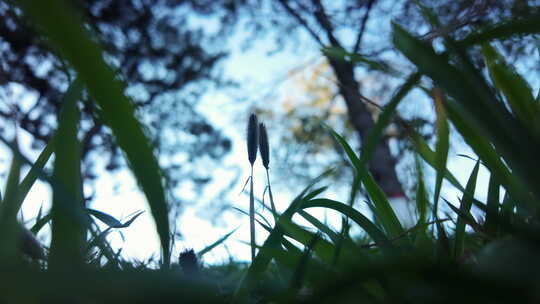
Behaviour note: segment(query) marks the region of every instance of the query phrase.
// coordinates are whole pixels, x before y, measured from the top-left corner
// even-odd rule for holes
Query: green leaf
[[[355,169],[363,183],[366,190],[374,204],[375,210],[375,214],[379,219],[390,237],[395,237],[404,233],[402,226],[390,205],[383,191],[376,183],[364,164],[363,165],[352,149],[341,135],[330,129],[331,132],[344,149]]]
[[[326,56],[360,65],[365,67],[369,70],[378,71],[395,76],[399,76],[400,73],[381,60],[370,59],[360,54],[356,54],[348,52],[342,48],[338,47],[327,47],[322,49],[323,54]]]
[[[83,211],[82,182],[80,165],[81,161],[81,153],[77,136],[80,115],[78,106],[76,102],[67,102],[63,107],[58,117],[58,128],[56,136],[62,139],[55,142],[55,149],[56,155],[53,172],[53,178],[55,182],[53,186],[53,202],[51,210],[52,220],[52,230],[50,256],[50,267],[57,269],[61,267],[72,267],[77,268],[83,265],[82,249],[86,241],[87,219]],[[75,80],[74,87],[82,86],[79,80]]]
[[[352,220],[356,223],[384,250],[388,250],[388,253],[395,249],[390,243],[388,237],[367,218],[359,212],[353,208],[345,204],[335,201],[327,199],[314,199],[304,203],[302,206],[303,209],[318,207],[326,208],[338,211]]]
[[[446,110],[444,104],[444,98],[442,90],[438,88],[434,88],[433,93],[433,97],[437,118],[436,122],[437,136],[437,140],[435,148],[435,162],[436,178],[434,195],[433,200],[434,204],[433,213],[435,219],[438,211],[438,203],[444,175],[446,171],[446,166],[449,147],[449,128],[447,120]]]
[[[389,102],[385,105],[383,110],[372,129],[369,132],[366,142],[362,146],[362,150],[360,158],[360,162],[364,164],[368,163],[376,146],[382,137],[384,131],[392,121],[398,105],[417,83],[419,80],[421,75],[415,72],[410,75],[405,82],[398,88]]]
[[[280,222],[280,224],[283,229],[284,234],[289,237],[290,237],[299,242],[305,247],[309,246],[309,244],[314,237],[319,234],[310,232],[289,220],[285,220]],[[317,243],[313,249],[316,255],[323,261],[327,264],[331,265],[334,255],[334,247],[331,243],[326,240],[321,238]]]
[[[30,230],[33,234],[37,234],[51,219],[52,218],[50,213],[43,217],[39,218],[36,222],[31,228]]]
[[[135,117],[133,104],[123,93],[125,86],[118,79],[111,68],[105,63],[102,52],[83,26],[78,14],[62,1],[42,1],[20,0],[20,4],[25,15],[29,16],[37,27],[45,33],[50,43],[59,50],[61,54],[77,72],[78,76],[85,84],[92,99],[96,101],[101,109],[101,117],[106,125],[110,127],[118,145],[124,151],[130,166],[139,184],[147,198],[160,237],[164,264],[166,267],[170,262],[169,239],[170,235],[167,205],[162,181],[163,177],[149,140],[146,137],[140,124]]]
[[[473,203],[474,196],[479,169],[480,161],[477,161],[475,166],[472,171],[467,183],[463,197],[461,203],[460,209],[460,213],[468,217],[470,214],[470,210]],[[466,218],[465,220],[463,216],[459,216],[457,221],[455,234],[454,257],[455,259],[459,259],[463,254],[464,249]]]
[[[13,263],[18,256],[18,249],[20,245],[20,231],[17,220],[17,214],[20,207],[21,200],[20,202],[18,187],[20,175],[21,163],[15,152],[12,160],[6,185],[5,195],[0,206],[0,240],[3,240],[0,244],[0,260],[4,263]],[[17,153],[18,151],[18,144],[15,137],[14,144]]]
[[[539,105],[535,100],[530,86],[513,68],[507,65],[503,57],[492,47],[488,44],[482,44],[482,51],[492,80],[496,88],[500,90],[505,96],[513,112],[523,124],[534,131],[538,136],[540,133],[540,110]]]
[[[524,35],[540,33],[540,15],[536,14],[527,18],[517,18],[510,20],[505,20],[493,25],[488,25],[476,30],[462,40],[458,42],[458,46],[469,46],[499,39],[506,39],[518,35]]]
[[[214,248],[218,246],[228,239],[233,233],[237,231],[239,227],[238,227],[226,234],[215,242],[208,246],[203,249],[197,253],[197,256],[200,257],[214,249]]]
[[[108,214],[94,209],[86,208],[85,211],[89,213],[91,215],[95,217],[108,226],[113,228],[117,228],[122,226],[122,223],[118,220],[112,216]]]
[[[420,134],[418,134],[415,130],[409,129],[408,131],[409,137],[411,141],[415,148],[415,150],[422,159],[433,168],[435,169],[437,168],[436,161],[436,154],[428,145],[425,141]],[[457,179],[449,170],[445,168],[444,176],[446,180],[450,182],[453,186],[462,191],[464,191],[464,188]]]
[[[335,243],[337,243],[340,238],[340,236],[331,228],[327,225],[323,223],[316,218],[310,214],[303,210],[299,210],[298,213],[299,214],[311,224],[315,227],[320,231],[324,233]]]
[[[490,176],[488,187],[487,205],[484,225],[484,229],[488,235],[495,236],[499,230],[497,220],[499,212],[499,205],[500,185],[497,181],[496,177],[492,173]]]
[[[416,202],[416,206],[418,217],[418,221],[416,225],[420,227],[418,231],[417,235],[423,235],[423,237],[428,237],[424,234],[426,234],[427,225],[425,225],[427,222],[427,215],[428,211],[429,203],[427,196],[427,192],[425,188],[424,176],[420,161],[418,155],[415,155],[415,160],[417,175],[417,181]]]

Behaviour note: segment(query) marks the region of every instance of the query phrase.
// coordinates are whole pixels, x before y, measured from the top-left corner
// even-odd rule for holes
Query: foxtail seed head
[[[258,142],[258,135],[259,137],[258,130],[259,132],[257,116],[253,113],[252,113],[249,118],[248,126],[247,131],[247,140],[248,158],[251,164],[252,165],[253,165],[255,161],[257,156]]]
[[[265,125],[261,122],[259,125],[259,147],[261,155],[263,166],[267,169],[269,169],[269,146],[267,133]]]

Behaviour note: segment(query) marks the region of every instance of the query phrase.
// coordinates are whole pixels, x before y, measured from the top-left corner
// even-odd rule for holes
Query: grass
[[[468,303],[539,302],[540,266],[537,257],[540,252],[538,167],[540,154],[539,103],[525,79],[514,70],[492,44],[493,40],[540,32],[539,19],[512,21],[488,26],[457,42],[445,36],[445,52],[436,52],[431,45],[394,24],[393,45],[417,68],[404,82],[386,105],[360,154],[353,150],[341,135],[329,130],[345,151],[355,175],[350,187],[351,199],[345,203],[324,198],[324,191],[329,187],[319,185],[330,172],[325,172],[304,188],[282,212],[276,209],[270,186],[268,133],[255,115],[249,117],[247,134],[248,158],[253,172],[258,150],[267,173],[268,190],[274,222],[260,221],[256,216],[252,177],[249,213],[252,261],[248,263],[231,262],[223,265],[203,265],[200,257],[228,239],[235,231],[216,237],[216,242],[197,253],[187,250],[178,257],[170,257],[170,235],[166,198],[159,167],[151,146],[134,114],[132,103],[122,92],[122,85],[102,59],[99,48],[73,12],[59,1],[48,2],[17,1],[25,14],[43,33],[70,65],[77,77],[64,96],[56,134],[34,163],[20,155],[16,141],[1,139],[13,152],[13,159],[0,210],[0,266],[3,288],[0,301],[18,303],[51,302],[112,303],[155,302],[242,303],[263,302]],[[97,114],[112,131],[147,199],[161,240],[162,255],[157,268],[125,261],[107,243],[105,237],[112,229],[127,229],[140,213],[123,223],[100,211],[85,208],[81,197],[80,158],[77,139],[79,97],[85,89],[102,110]],[[406,130],[415,149],[417,166],[415,203],[417,223],[405,230],[391,207],[391,203],[374,180],[366,166],[375,144],[393,120]],[[21,233],[16,216],[27,193],[38,178],[50,184],[53,190],[52,213],[40,216],[32,231],[36,234],[46,223],[52,225],[52,240],[43,262],[21,254]],[[393,117],[397,106],[411,90],[417,88],[424,91],[435,106],[437,138],[433,150],[414,129]],[[461,185],[446,167],[449,148],[450,124],[456,129],[479,158],[465,186]],[[313,207],[336,211],[363,232],[352,236],[348,229],[336,230],[309,213]],[[460,206],[448,205],[452,213],[442,219],[439,209],[442,185],[446,181],[461,191]],[[372,218],[353,207],[353,202],[362,188],[371,203]],[[489,73],[483,73],[473,65],[468,51],[473,48],[481,50]],[[436,171],[435,188],[431,197],[423,172],[423,166],[430,166]],[[255,224],[267,229],[268,235],[261,245],[255,242]],[[358,54],[344,54],[338,50],[329,50],[362,64],[375,65]],[[479,185],[477,177],[481,166],[488,170],[490,177],[488,185]],[[488,197],[481,202],[473,194],[482,186],[487,186]],[[53,153],[57,156],[51,174],[43,168]],[[304,217],[313,227],[302,227],[292,219],[296,216]],[[22,181],[20,175],[22,165],[32,167]],[[437,25],[437,18],[423,8],[426,18]],[[96,227],[97,219],[109,227],[103,231]],[[470,215],[474,205],[483,219]],[[427,88],[421,80],[430,78],[432,87]]]

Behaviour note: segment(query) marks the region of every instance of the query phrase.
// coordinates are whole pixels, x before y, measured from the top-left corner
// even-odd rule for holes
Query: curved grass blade
[[[480,161],[478,161],[473,169],[466,185],[466,190],[463,194],[460,209],[461,214],[468,216],[470,215],[470,210],[473,203],[474,196],[479,169]],[[465,236],[465,232],[466,220],[463,216],[459,216],[457,221],[455,234],[454,253],[454,258],[459,259],[463,255]]]
[[[420,134],[418,134],[415,130],[409,129],[408,134],[411,141],[415,148],[415,150],[422,159],[433,168],[437,168],[436,161],[436,154],[429,146],[425,141]],[[445,168],[444,177],[448,181],[455,187],[461,191],[464,191],[464,187],[461,184],[449,170]]]
[[[410,91],[412,90],[419,80],[421,75],[416,72],[408,76],[406,81],[398,88],[389,102],[384,106],[383,110],[372,129],[370,131],[366,141],[362,146],[362,149],[360,157],[360,162],[364,164],[368,163],[377,144],[381,138],[386,127],[390,124],[399,104]]]
[[[197,253],[197,256],[200,257],[214,249],[214,248],[218,246],[228,239],[232,234],[237,231],[239,227],[237,227],[231,231],[215,242],[208,246],[203,249]]]
[[[486,212],[484,225],[484,229],[488,235],[493,236],[498,235],[499,227],[497,219],[499,212],[499,205],[500,185],[497,181],[496,177],[491,173],[488,185],[488,190]]]
[[[311,224],[315,227],[320,231],[324,233],[335,243],[337,243],[340,239],[341,238],[339,234],[334,231],[329,227],[307,212],[303,210],[299,210],[298,213],[299,214]]]
[[[302,287],[303,283],[308,267],[308,263],[310,259],[316,245],[321,239],[321,234],[315,234],[306,246],[304,251],[300,259],[291,279],[291,288],[297,290]]]
[[[518,35],[536,34],[540,32],[540,15],[536,14],[528,18],[518,18],[504,21],[494,25],[490,25],[475,31],[463,39],[457,42],[458,46],[469,46],[499,39],[506,39]]]
[[[36,160],[27,174],[21,182],[19,188],[20,201],[22,205],[22,203],[33,185],[38,178],[54,151],[55,137],[53,136],[49,141]],[[81,96],[83,89],[83,84],[79,81],[74,81],[69,87],[62,99],[62,104],[65,105],[76,103]]]
[[[51,219],[51,214],[49,213],[43,217],[39,218],[36,222],[31,228],[30,230],[33,234],[37,234]]]
[[[443,99],[444,98],[442,90],[439,88],[434,88],[433,93],[433,97],[437,118],[436,122],[437,136],[437,140],[435,148],[435,160],[436,180],[433,200],[434,204],[433,211],[433,218],[436,218],[438,210],[438,205],[440,192],[442,185],[444,174],[445,173],[449,147],[449,129],[446,112]]]
[[[482,44],[482,51],[492,80],[496,88],[500,90],[505,96],[513,112],[520,121],[526,126],[534,131],[538,137],[540,133],[540,110],[539,105],[535,100],[530,86],[513,68],[506,64],[504,59],[493,47],[488,44]]]
[[[54,45],[77,72],[79,77],[85,84],[92,98],[99,104],[101,117],[105,123],[110,127],[120,148],[125,152],[128,162],[139,184],[147,198],[161,242],[164,266],[168,266],[170,262],[169,238],[170,234],[167,205],[162,180],[162,174],[150,143],[135,116],[132,103],[123,93],[124,85],[119,82],[113,71],[104,61],[101,51],[84,28],[78,14],[62,1],[45,2],[41,1],[19,0],[23,11],[47,36],[49,41]]]
[[[365,56],[358,54],[348,52],[342,48],[338,47],[327,47],[322,49],[325,56],[332,57],[341,60],[364,66],[369,70],[376,71],[380,71],[386,74],[394,76],[399,76],[400,72],[394,69],[382,60],[376,60],[370,59]]]
[[[284,234],[289,237],[290,237],[299,242],[306,247],[308,246],[310,242],[317,233],[310,232],[289,220],[289,221],[284,220],[280,224],[283,229]],[[313,249],[316,255],[323,260],[326,264],[331,265],[334,255],[334,247],[331,243],[326,240],[321,238],[317,243]]]
[[[390,205],[383,191],[376,183],[364,164],[360,160],[352,149],[341,135],[330,129],[332,134],[344,149],[355,169],[363,183],[366,190],[373,202],[375,209],[375,214],[379,219],[390,237],[394,237],[403,233],[404,231],[398,219]]]
[[[359,212],[353,208],[343,203],[327,199],[314,199],[306,202],[302,205],[302,209],[306,209],[310,208],[319,207],[335,210],[341,213],[349,218],[355,222],[384,250],[389,250],[389,253],[393,248],[395,251],[395,247],[391,245],[388,237],[367,218]]]
[[[52,224],[51,246],[49,260],[50,267],[57,269],[69,267],[77,268],[81,267],[84,261],[82,250],[85,244],[88,220],[83,210],[82,183],[80,163],[81,153],[77,136],[80,117],[79,109],[76,102],[68,102],[63,107],[58,117],[58,128],[56,136],[62,139],[55,142],[55,151],[56,155],[53,172],[53,201],[51,210]],[[76,80],[74,86],[83,86],[80,82]]]
[[[14,152],[6,184],[5,195],[0,206],[0,260],[4,263],[12,263],[18,258],[18,250],[20,243],[21,230],[17,221],[17,214],[20,207],[19,191],[18,187],[20,175],[21,162]],[[18,144],[15,137],[14,144],[17,153],[18,151]]]

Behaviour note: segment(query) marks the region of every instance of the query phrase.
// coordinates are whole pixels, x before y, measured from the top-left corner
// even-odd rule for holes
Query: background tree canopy
[[[229,0],[219,1],[117,1],[95,0],[90,1],[71,1],[84,15],[87,25],[105,50],[105,57],[127,83],[126,92],[135,101],[138,116],[147,125],[172,189],[185,180],[200,186],[209,183],[211,174],[208,163],[219,159],[231,149],[231,142],[195,109],[198,99],[211,87],[219,88],[231,84],[220,74],[220,63],[227,58],[227,42],[240,24],[243,32],[251,33],[245,41],[247,47],[267,38],[275,40],[275,52],[294,45],[327,50],[323,54],[328,82],[321,84],[310,84],[309,91],[326,86],[327,95],[313,108],[316,99],[307,104],[311,110],[293,105],[285,113],[290,125],[280,134],[274,134],[284,145],[275,153],[279,163],[298,164],[290,166],[310,178],[323,168],[344,160],[342,155],[333,153],[337,146],[324,132],[319,123],[326,118],[333,127],[357,138],[356,149],[361,148],[379,110],[371,103],[389,99],[389,88],[398,84],[404,71],[411,70],[396,53],[390,43],[388,23],[392,19],[432,39],[447,33],[458,40],[476,27],[511,17],[520,18],[536,13],[533,1],[508,0],[493,2],[473,0],[439,1],[428,5],[440,17],[441,27],[433,28],[423,19],[412,1],[363,0],[359,1],[282,0],[274,1]],[[56,124],[54,117],[60,108],[59,100],[73,74],[40,36],[36,35],[19,10],[11,1],[0,1],[0,81],[4,102],[0,107],[0,116],[14,120],[34,138],[33,147],[40,147],[49,139]],[[95,114],[98,109],[90,103],[84,104],[80,135],[83,152],[83,176],[92,179],[97,159],[106,160],[105,168],[112,171],[123,165],[112,136]],[[390,153],[389,140],[394,138],[401,152],[409,147],[400,140],[404,131],[396,126],[394,137],[388,137],[376,146],[369,166],[374,177],[388,196],[400,196],[405,192],[394,169],[401,154]],[[510,58],[516,59],[535,50],[526,40],[509,40],[501,43]],[[429,122],[424,113],[402,113],[400,119],[417,128]],[[300,159],[287,158],[297,142],[301,145],[308,141],[312,142]],[[331,111],[336,105],[334,99],[345,104],[343,111]],[[258,112],[269,114],[270,109],[262,107]],[[318,162],[304,162],[312,157],[317,157]],[[283,119],[283,113],[273,116],[278,120]],[[360,55],[356,59],[347,55],[354,53]]]
[[[227,31],[227,27],[220,27],[216,33],[198,21],[214,11],[194,1],[116,1],[98,0],[93,1],[72,1],[83,13],[88,26],[105,50],[105,57],[127,84],[126,93],[134,100],[139,118],[144,121],[162,162],[171,188],[186,180],[203,187],[210,179],[211,166],[203,163],[219,160],[231,149],[231,142],[194,108],[202,93],[215,86],[227,85],[220,76],[219,63],[225,58],[226,50],[215,48],[215,37]],[[61,106],[60,99],[70,80],[74,75],[58,57],[43,38],[35,33],[18,8],[9,1],[0,1],[0,82],[3,102],[0,106],[0,116],[7,120],[13,120],[33,137],[32,147],[41,148],[48,141],[56,127],[55,117]],[[94,178],[95,164],[105,164],[106,170],[114,170],[124,166],[111,133],[97,116],[95,106],[90,102],[86,102],[83,109],[80,134],[84,164],[83,173],[88,180]]]

